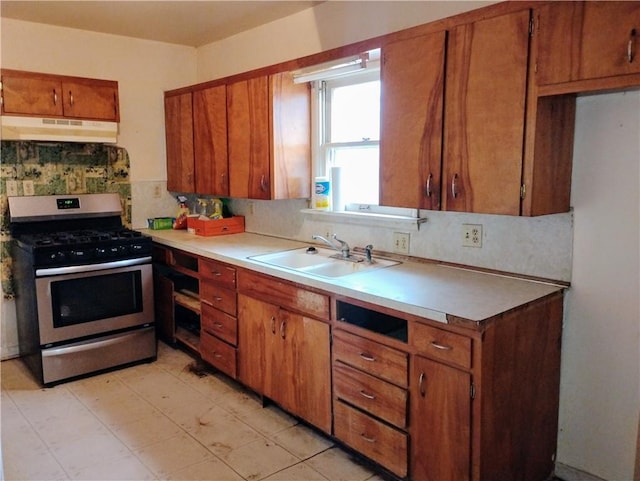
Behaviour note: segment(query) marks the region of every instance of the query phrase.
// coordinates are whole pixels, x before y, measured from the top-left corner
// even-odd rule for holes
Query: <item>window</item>
[[[340,182],[334,181],[331,188],[338,193],[339,205],[332,206],[334,211],[347,211],[417,218],[418,209],[411,209],[379,206],[380,158],[379,154],[381,85],[379,64],[380,50],[376,49],[352,59],[345,59],[310,68],[297,74],[298,81],[311,81],[314,93],[313,102],[313,136],[314,140],[313,161],[315,175],[331,178],[337,167],[339,171]]]
[[[319,87],[320,126],[319,145],[317,157],[317,166],[320,171],[329,176],[334,166],[340,169],[340,182],[334,182],[333,189],[341,189],[340,196],[344,205],[358,204],[377,205],[379,197],[380,82],[378,69],[364,73],[357,73],[330,80],[321,81]],[[341,207],[334,206],[334,210],[345,210]]]

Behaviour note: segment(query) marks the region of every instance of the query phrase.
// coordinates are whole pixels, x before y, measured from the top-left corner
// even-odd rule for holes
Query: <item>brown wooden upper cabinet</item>
[[[445,97],[443,210],[452,211],[515,215],[520,215],[525,112],[529,39],[530,10],[523,10],[454,27],[450,33],[447,52],[446,91]]]
[[[545,4],[536,10],[537,52],[536,77],[538,85],[543,86],[573,82],[583,82],[569,86],[568,91],[588,91],[638,85],[640,70],[640,1],[603,1],[569,2],[562,1]],[[541,89],[541,93],[563,93],[561,90],[551,88]]]
[[[219,86],[193,91],[194,154],[195,174],[195,189],[196,193],[224,196],[229,196],[229,179],[227,137],[226,85]]]
[[[193,133],[193,111],[192,92],[165,96],[165,123],[167,170],[167,190],[175,192],[195,192],[194,138]]]
[[[292,75],[286,72],[234,82],[227,86],[228,151],[229,159],[229,196],[234,197],[260,199],[289,199],[310,197],[311,182],[310,173],[311,169],[310,88],[308,84],[294,84]]]
[[[112,121],[119,122],[118,82],[112,81],[2,69],[2,114],[25,116],[49,116],[82,119]]]
[[[444,81],[445,31],[387,43],[382,48],[381,78],[382,82],[380,160],[380,205],[438,210],[440,205],[442,146],[443,93]]]

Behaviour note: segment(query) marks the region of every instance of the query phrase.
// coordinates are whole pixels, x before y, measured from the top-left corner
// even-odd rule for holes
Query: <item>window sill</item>
[[[414,217],[372,213],[364,213],[348,211],[330,211],[311,209],[302,209],[300,213],[315,217],[319,220],[323,220],[354,225],[375,226],[382,226],[390,228],[398,228],[406,230],[418,231],[421,225],[427,221],[427,217]]]

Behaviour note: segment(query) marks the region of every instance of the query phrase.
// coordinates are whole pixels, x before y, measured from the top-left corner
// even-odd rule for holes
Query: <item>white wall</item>
[[[572,286],[567,295],[563,347],[559,447],[558,460],[613,481],[632,480],[640,403],[640,97],[640,91],[583,97],[578,98],[572,194],[572,203],[575,215]]]

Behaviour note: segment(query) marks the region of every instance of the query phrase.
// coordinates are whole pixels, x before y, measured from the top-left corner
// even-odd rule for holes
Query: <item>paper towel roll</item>
[[[341,167],[332,167],[331,170],[332,196],[332,211],[344,211],[345,207],[342,195],[342,187],[341,182],[342,178],[341,173]]]

